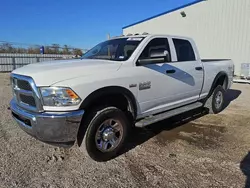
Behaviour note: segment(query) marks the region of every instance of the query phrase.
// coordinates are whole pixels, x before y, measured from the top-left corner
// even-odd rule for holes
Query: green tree
[[[36,54],[40,54],[40,44],[39,46],[37,45],[30,46],[26,48],[24,48],[20,46],[14,46],[10,43],[5,42],[5,43],[0,44],[0,53],[25,53]],[[83,54],[82,50],[78,48],[70,48],[69,45],[64,45],[61,49],[59,44],[53,44],[50,46],[45,46],[45,54],[60,54],[71,55],[69,54],[80,56]]]
[[[40,48],[38,47],[30,47],[27,49],[27,53],[32,54],[39,54],[40,52]]]
[[[68,45],[64,45],[63,49],[62,54],[66,54],[64,55],[70,54],[69,48]]]
[[[58,44],[52,44],[51,48],[52,48],[54,54],[59,54],[60,45]]]
[[[10,43],[3,43],[0,47],[1,54],[2,53],[13,53],[13,51],[14,49]]]
[[[16,53],[27,53],[27,49],[21,47],[17,47],[19,48],[16,48]]]
[[[82,56],[83,54],[82,50],[78,48],[74,48],[73,50],[73,54],[78,56]]]
[[[53,48],[52,50],[49,46],[45,46],[45,54],[53,54]]]

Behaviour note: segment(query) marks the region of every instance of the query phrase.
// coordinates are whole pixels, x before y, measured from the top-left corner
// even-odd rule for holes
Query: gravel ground
[[[105,163],[98,163],[91,160],[85,153],[81,153],[79,149],[75,146],[69,149],[58,148],[40,142],[29,136],[16,126],[10,115],[8,108],[11,97],[11,91],[9,83],[9,74],[0,74],[0,108],[2,113],[0,115],[0,140],[1,144],[0,151],[0,187],[33,187],[110,187],[211,187],[250,187],[246,184],[250,179],[250,155],[249,151],[250,141],[250,105],[249,101],[250,91],[250,85],[238,84],[234,84],[231,90],[227,94],[227,99],[228,103],[226,109],[218,115],[208,115],[199,111],[194,111],[153,125],[143,129],[136,129],[131,136],[131,141],[128,143],[126,152],[115,159]]]

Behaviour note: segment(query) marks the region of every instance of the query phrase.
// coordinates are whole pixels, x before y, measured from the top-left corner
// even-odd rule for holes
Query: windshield
[[[144,38],[142,37],[133,37],[129,38],[122,38],[109,40],[101,43],[97,45],[82,56],[82,59],[101,59],[119,61],[124,61],[128,59],[133,53],[137,47],[141,42]]]

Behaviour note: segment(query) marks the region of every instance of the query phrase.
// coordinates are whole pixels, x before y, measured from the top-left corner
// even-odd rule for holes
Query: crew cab
[[[68,147],[77,143],[79,147],[88,153],[91,158],[97,161],[106,161],[115,157],[122,149],[134,126],[143,127],[170,117],[193,109],[205,107],[212,113],[218,113],[223,110],[225,91],[231,87],[233,78],[234,66],[232,60],[202,60],[193,39],[185,37],[162,35],[151,35],[147,34],[117,37],[101,43],[91,49],[79,59],[69,60],[62,60],[32,64],[14,70],[11,74],[12,87],[14,96],[10,103],[11,112],[13,117],[20,127],[29,134],[42,141],[50,144]]]

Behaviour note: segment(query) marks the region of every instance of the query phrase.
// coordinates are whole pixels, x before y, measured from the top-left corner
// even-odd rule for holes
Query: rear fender
[[[214,90],[217,86],[219,84],[218,82],[220,78],[225,76],[225,79],[223,85],[222,85],[225,90],[229,89],[228,88],[229,79],[227,73],[223,71],[222,71],[218,73],[215,78],[212,84],[211,88],[207,97],[208,98],[211,96]]]

